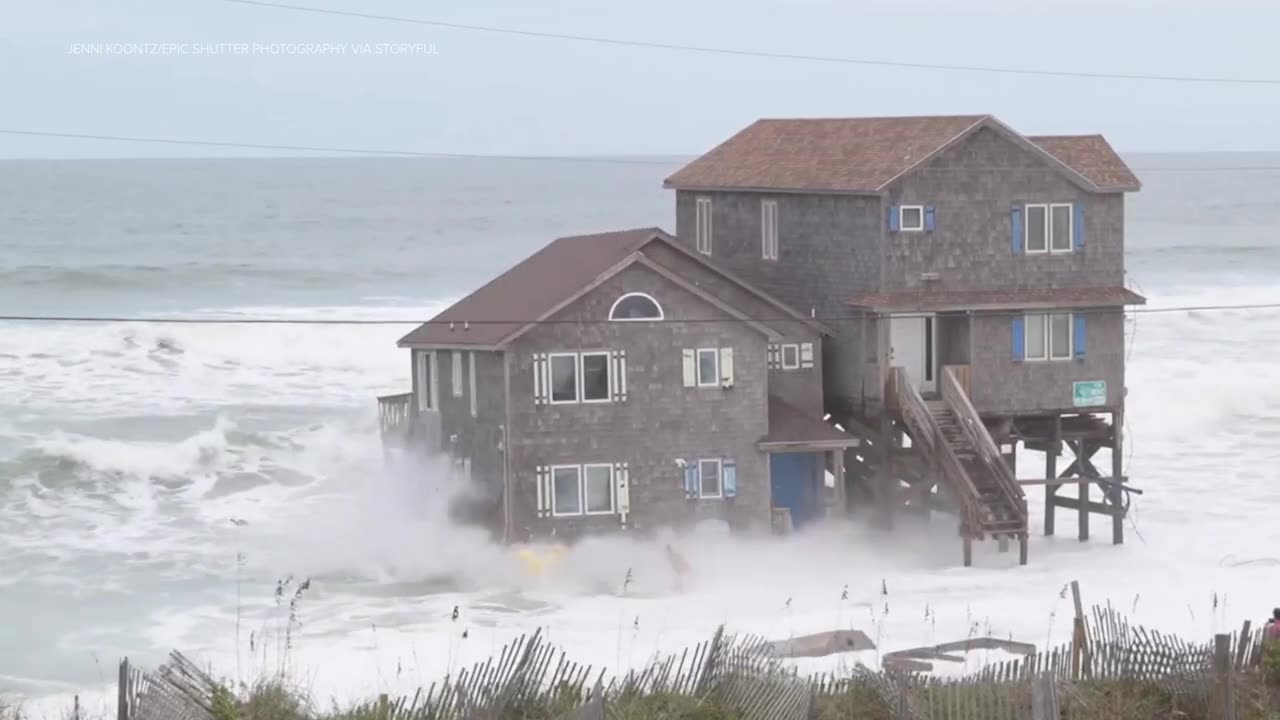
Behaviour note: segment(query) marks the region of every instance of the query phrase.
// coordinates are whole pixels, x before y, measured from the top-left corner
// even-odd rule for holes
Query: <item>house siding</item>
[[[534,327],[511,347],[511,465],[513,488],[510,511],[515,538],[554,535],[571,537],[587,532],[616,531],[622,526],[618,515],[538,518],[536,507],[536,467],[601,462],[628,463],[630,486],[629,529],[643,531],[714,516],[738,528],[769,523],[770,496],[766,455],[755,446],[767,432],[767,397],[766,336],[751,326],[735,319],[646,267],[634,264],[554,315],[555,323]],[[533,354],[604,349],[626,351],[628,398],[620,403],[556,405],[534,404]],[[732,458],[737,464],[737,496],[732,499],[687,500],[681,471],[675,459],[693,460],[706,457]],[[733,347],[735,384],[731,389],[683,387],[682,348]],[[662,304],[666,320],[653,323],[603,322],[616,298],[627,292],[647,292]]]
[[[814,312],[835,334],[824,343],[823,356],[828,371],[825,377],[825,394],[853,399],[861,395],[864,363],[862,323],[851,318],[847,300],[857,293],[879,290],[882,259],[883,228],[880,198],[866,196],[752,192],[697,192],[677,190],[676,236],[683,245],[695,251],[696,197],[709,197],[712,201],[712,260],[739,277],[802,312]],[[762,259],[762,203],[765,199],[778,202],[778,260]]]
[[[1079,187],[1037,153],[1024,148],[994,130],[983,128],[903,177],[888,189],[882,224],[886,224],[890,207],[906,205],[935,206],[936,228],[931,232],[887,232],[883,291],[897,291],[926,289],[957,290],[1060,288],[1114,286],[1124,284],[1123,193],[1091,193]],[[1011,208],[1029,203],[1072,203],[1084,206],[1084,249],[1060,254],[1014,253]],[[921,279],[922,273],[937,273],[937,280]]]
[[[1086,313],[1086,352],[1084,358],[1059,361],[1016,361],[1013,354],[1013,319],[1008,314],[975,316],[972,325],[974,357],[971,382],[971,401],[981,414],[1006,414],[1080,411],[1072,403],[1072,383],[1080,381],[1107,381],[1107,408],[1123,407],[1124,398],[1124,314],[1120,308]]]

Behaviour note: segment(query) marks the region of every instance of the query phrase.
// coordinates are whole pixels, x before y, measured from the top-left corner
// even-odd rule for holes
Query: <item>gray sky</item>
[[[758,117],[992,113],[1026,134],[1103,132],[1122,151],[1280,150],[1280,85],[1227,85],[1038,77],[830,64],[600,45],[294,12],[208,0],[162,3],[155,0],[4,0],[0,25],[0,129],[487,154],[700,153]],[[1280,78],[1280,5],[1270,0],[993,0],[963,2],[928,0],[652,0],[624,3],[577,0],[473,0],[449,3],[396,0],[293,0],[296,4],[479,25],[752,50],[917,62],[1143,74]],[[129,157],[282,154],[0,135],[0,157]],[[76,55],[76,43],[240,43],[250,47],[244,55]],[[437,54],[355,55],[353,44],[432,43]],[[349,44],[346,53],[276,54],[253,46],[275,43]]]

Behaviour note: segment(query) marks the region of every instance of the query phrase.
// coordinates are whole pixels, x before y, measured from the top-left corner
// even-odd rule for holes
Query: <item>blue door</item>
[[[798,529],[818,516],[818,496],[816,485],[818,455],[813,453],[776,453],[770,455],[772,506],[776,508],[787,508],[790,512],[793,527]]]

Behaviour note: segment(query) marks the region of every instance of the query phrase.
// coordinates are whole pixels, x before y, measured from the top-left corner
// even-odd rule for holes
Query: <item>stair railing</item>
[[[943,400],[956,417],[961,428],[984,465],[995,479],[1001,493],[1023,523],[1028,519],[1024,493],[976,410],[973,406],[952,367],[943,367],[941,382],[941,394]]]

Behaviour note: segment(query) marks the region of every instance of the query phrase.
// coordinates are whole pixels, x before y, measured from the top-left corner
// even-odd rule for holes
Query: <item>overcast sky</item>
[[[313,14],[209,0],[40,0],[3,0],[0,21],[0,129],[282,144],[493,154],[697,154],[759,117],[992,113],[1026,134],[1103,132],[1121,151],[1280,150],[1280,85],[1206,84],[1040,77],[821,63],[623,47]],[[580,0],[472,0],[451,3],[396,0],[281,0],[293,4],[516,29],[763,51],[929,63],[1139,74],[1280,78],[1280,4],[1269,0],[966,0],[647,0],[623,3]],[[0,135],[0,157],[106,157],[264,154],[245,151]],[[250,47],[244,55],[77,55],[78,43],[226,43]],[[317,54],[272,54],[271,43],[327,43],[349,47]],[[419,43],[406,54],[356,56],[357,43],[378,44]]]

